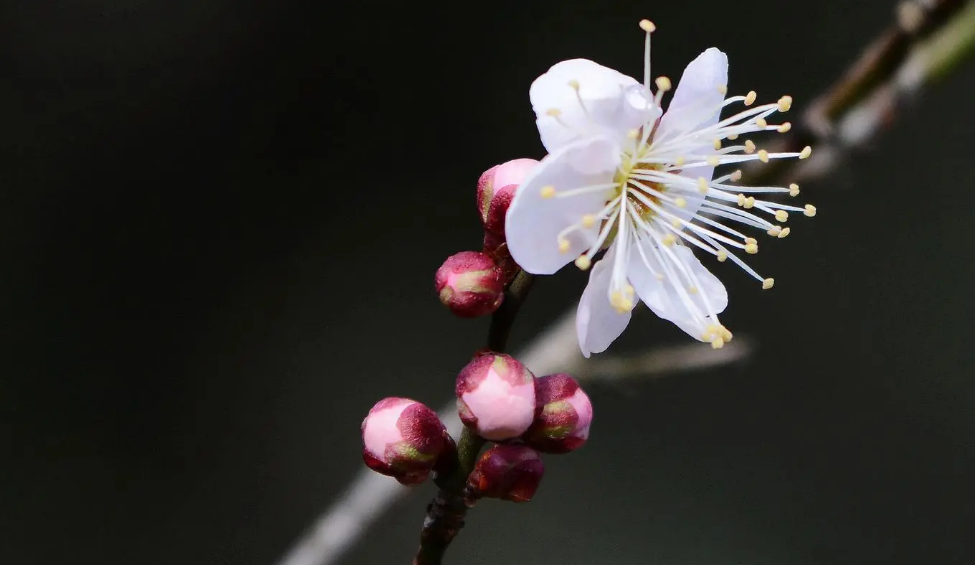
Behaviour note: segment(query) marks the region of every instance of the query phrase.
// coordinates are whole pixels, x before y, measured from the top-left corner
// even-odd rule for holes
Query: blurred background
[[[757,90],[764,101],[791,93],[799,110],[837,76],[867,42],[892,21],[895,2],[694,1],[688,2],[557,1],[462,3],[92,0],[63,2],[9,0],[0,7],[0,295],[4,368],[0,384],[0,554],[4,563],[272,564],[361,469],[359,423],[370,406],[383,396],[408,396],[438,407],[450,397],[456,372],[485,338],[487,320],[454,320],[432,292],[433,273],[447,255],[480,246],[474,191],[480,172],[509,158],[543,156],[527,96],[531,81],[559,60],[584,56],[633,76],[642,76],[641,17],[655,20],[654,73],[678,78],[686,62],[713,44],[731,57],[731,92]],[[724,323],[759,346],[747,362],[672,378],[589,386],[597,415],[590,444],[576,454],[547,458],[548,474],[531,504],[482,503],[449,553],[448,563],[699,564],[971,563],[975,514],[975,352],[971,340],[975,267],[975,174],[970,149],[975,62],[944,79],[830,182],[803,186],[820,215],[794,220],[793,235],[753,258],[757,269],[778,281],[770,293],[730,265],[713,265],[733,296]],[[431,485],[389,512],[344,563],[406,563],[412,557]],[[538,282],[511,339],[517,350],[578,299],[586,277],[569,269]],[[688,342],[679,329],[644,314],[611,352]]]

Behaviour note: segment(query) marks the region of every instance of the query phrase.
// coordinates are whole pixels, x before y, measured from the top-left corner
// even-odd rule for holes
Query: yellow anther
[[[736,170],[731,174],[730,179],[732,181],[737,182],[741,180],[743,176],[743,172],[740,170]]]
[[[556,193],[555,187],[551,185],[544,185],[540,191],[541,197],[546,199],[554,197]]]
[[[580,89],[580,85],[578,81],[578,80],[573,79],[569,81],[568,80],[568,85],[575,90],[579,90]]]
[[[750,106],[755,103],[758,94],[754,91],[750,91],[746,96],[744,102],[745,106]]]
[[[780,233],[778,235],[779,238],[784,238],[788,236],[791,232],[791,228],[786,227],[782,229]]]
[[[810,146],[806,146],[800,153],[799,155],[799,159],[806,159],[810,157],[812,152],[812,148]]]
[[[756,145],[750,140],[746,140],[745,145],[745,153],[749,154],[754,153],[756,149]]]
[[[792,126],[791,122],[785,122],[778,127],[777,131],[780,133],[785,133],[791,130]]]
[[[793,98],[787,95],[782,97],[778,101],[778,110],[781,112],[788,112],[791,108],[793,102]]]
[[[670,91],[672,87],[672,82],[667,76],[661,76],[656,79],[655,83],[658,89],[659,90],[665,92]]]
[[[727,260],[728,256],[727,252],[723,250],[719,250],[717,254],[717,259],[719,262],[723,262]]]
[[[728,89],[727,85],[719,85],[717,88],[718,92],[723,95],[723,96],[727,94],[728,90]]]
[[[769,155],[767,151],[763,149],[758,151],[758,157],[760,161],[764,163],[768,163],[770,159]]]
[[[762,288],[765,290],[771,289],[774,285],[774,281],[775,282],[773,278],[765,278],[762,284]]]
[[[578,257],[575,261],[575,265],[581,270],[586,271],[591,267],[591,261],[589,257],[584,255]]]
[[[722,338],[718,338],[711,341],[711,345],[713,349],[718,350],[716,349],[721,349],[724,345],[725,344],[723,339]]]
[[[780,226],[772,226],[767,232],[768,235],[775,237],[779,236],[782,231],[782,227]]]
[[[710,156],[706,161],[709,166],[717,166],[720,164],[720,160],[718,156]]]
[[[591,214],[587,214],[582,217],[582,225],[586,228],[592,228],[595,224],[595,217]]]
[[[685,164],[686,160],[684,156],[678,156],[675,161],[675,166],[680,167],[681,167]]]
[[[668,233],[662,239],[662,244],[666,246],[670,246],[674,245],[676,241],[676,237],[672,234]]]
[[[792,183],[789,187],[789,193],[791,197],[799,196],[798,195],[800,191],[800,188],[798,184]]]
[[[703,177],[699,177],[697,180],[698,190],[701,194],[706,194],[709,190],[709,184],[707,180]]]
[[[816,207],[810,204],[806,204],[804,208],[804,215],[808,217],[813,217],[815,216],[817,212]]]
[[[713,143],[714,149],[719,151],[722,147],[722,143],[720,139],[715,139]]]
[[[745,252],[749,254],[757,254],[758,252],[758,245],[753,243],[749,243],[751,244],[746,244],[744,248]]]
[[[699,290],[696,286],[689,286],[687,290],[690,295],[694,295],[698,294]]]
[[[755,204],[755,198],[753,197],[749,197],[745,199],[744,208],[747,209],[751,209]]]
[[[675,228],[679,228],[678,229],[682,227],[682,223],[680,219],[679,218],[675,218],[671,221],[671,225]]]
[[[551,108],[545,111],[546,115],[552,117],[557,117],[561,115],[561,110],[557,108]]]
[[[737,197],[737,204],[740,206],[744,206],[747,200],[747,199],[744,194],[738,194]]]
[[[763,118],[758,118],[755,123],[760,128],[764,129],[768,127],[768,121]]]
[[[776,220],[783,223],[788,221],[789,215],[786,210],[777,210],[775,213]]]
[[[674,205],[680,208],[682,208],[686,207],[687,202],[685,201],[687,200],[682,197],[676,197],[674,201]]]
[[[754,238],[748,237],[747,236],[744,240],[746,244],[752,244],[756,245],[758,244],[758,240]]]
[[[619,291],[612,291],[610,298],[610,304],[620,313],[625,313],[631,311],[634,305],[633,301],[626,297]]]
[[[560,239],[558,243],[559,247],[559,251],[562,253],[566,253],[569,251],[570,247],[570,243],[569,241],[564,239]]]
[[[656,27],[652,21],[646,19],[642,19],[639,23],[640,28],[647,33],[651,33],[655,31]]]
[[[727,136],[727,139],[733,141],[738,139],[739,135],[737,134],[732,134]]]

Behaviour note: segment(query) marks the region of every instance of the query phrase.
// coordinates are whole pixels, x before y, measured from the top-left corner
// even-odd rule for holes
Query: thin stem
[[[487,343],[487,349],[501,353],[507,349],[507,342],[514,321],[523,301],[531,289],[534,279],[532,275],[524,271],[519,271],[508,288],[502,305],[492,316]]]
[[[427,508],[427,515],[421,531],[420,545],[412,565],[440,565],[445,552],[464,524],[467,508],[464,498],[464,489],[485,441],[465,427],[457,444],[457,460],[450,471],[435,478],[439,491]],[[493,352],[501,353],[505,351],[512,326],[524,300],[531,289],[534,277],[523,271],[519,271],[506,291],[502,305],[492,316],[486,347]]]

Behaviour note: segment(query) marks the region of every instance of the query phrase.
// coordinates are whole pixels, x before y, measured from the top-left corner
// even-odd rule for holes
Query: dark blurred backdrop
[[[677,78],[687,61],[712,44],[730,54],[732,92],[756,89],[765,100],[792,93],[798,109],[839,73],[871,36],[891,22],[895,2],[694,1],[682,2],[562,1],[450,3],[304,1],[6,0],[0,7],[0,298],[4,352],[0,396],[0,559],[5,563],[272,564],[361,467],[358,423],[380,396],[407,395],[438,406],[449,397],[455,372],[484,338],[486,322],[454,320],[431,291],[433,273],[445,256],[480,244],[473,185],[484,168],[514,157],[542,155],[528,99],[530,81],[560,59],[587,57],[637,77],[642,71],[641,17],[655,20],[654,71]],[[733,268],[718,269],[733,297],[725,322],[760,345],[747,363],[675,378],[591,388],[597,418],[590,444],[577,454],[548,460],[548,476],[531,505],[484,503],[452,550],[450,563],[701,564],[971,563],[975,442],[974,316],[975,174],[970,149],[975,63],[939,84],[839,175],[803,190],[821,212],[815,220],[799,219],[789,240],[769,247],[754,262],[779,282],[770,293]],[[415,546],[429,488],[394,508],[346,563],[406,563]],[[576,300],[586,279],[570,270],[539,282],[515,331],[514,346],[523,344]],[[614,351],[688,341],[670,325],[644,315]]]

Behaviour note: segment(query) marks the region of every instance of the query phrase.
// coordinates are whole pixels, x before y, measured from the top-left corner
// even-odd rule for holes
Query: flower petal
[[[696,283],[697,293],[688,293],[689,281],[673,263],[673,259],[661,249],[658,254],[670,264],[665,267],[651,248],[653,243],[644,239],[640,243],[647,259],[646,264],[638,250],[634,249],[627,273],[628,278],[643,302],[658,316],[675,324],[694,338],[703,341],[702,336],[707,326],[716,322],[708,316],[708,311],[718,314],[726,308],[728,303],[727,291],[719,279],[707,270],[687,247],[679,245],[668,248],[687,271],[693,274]],[[653,275],[671,273],[662,280]],[[696,308],[696,312],[692,309],[691,304]]]
[[[673,135],[673,131],[686,132],[703,128],[717,123],[724,98],[721,88],[728,85],[728,59],[726,54],[715,48],[708,48],[686,67],[666,112],[662,118],[657,134],[658,137]]]
[[[728,76],[728,56],[716,48],[710,48],[700,55],[686,67],[666,113],[662,118],[656,135],[657,139],[671,138],[678,135],[712,126],[718,122],[724,97],[720,87],[727,86]],[[687,221],[694,216],[705,200],[704,196],[696,192],[690,192],[684,195],[687,202],[685,209],[676,211],[677,215]],[[708,182],[713,178],[714,166],[699,166],[682,169],[681,175],[695,180],[702,177]],[[701,155],[713,154],[713,140],[707,140],[698,147],[692,148],[691,152]]]
[[[659,117],[661,111],[644,95],[643,88],[635,79],[586,59],[575,59],[558,63],[532,83],[530,90],[530,98],[537,117],[536,121],[543,144],[550,153],[576,140],[595,135],[610,137],[620,143],[624,142],[628,133]],[[558,116],[550,115],[554,110]]]
[[[609,346],[625,329],[631,318],[631,311],[620,313],[609,302],[609,291],[612,275],[612,266],[616,246],[612,246],[605,256],[595,264],[590,274],[589,282],[580,299],[576,319],[577,336],[582,353],[588,359],[592,353],[604,352]]]
[[[568,145],[549,155],[534,167],[518,189],[507,213],[505,229],[508,249],[513,259],[525,270],[534,274],[552,274],[584,252],[595,242],[599,227],[579,228],[564,236],[570,245],[566,251],[559,250],[559,234],[567,228],[580,223],[584,215],[597,213],[604,207],[610,189],[589,191],[578,195],[543,197],[543,187],[552,186],[558,193],[589,186],[610,184],[619,161],[619,151],[615,143],[605,138],[591,138]]]

